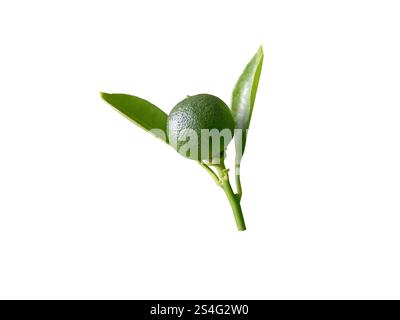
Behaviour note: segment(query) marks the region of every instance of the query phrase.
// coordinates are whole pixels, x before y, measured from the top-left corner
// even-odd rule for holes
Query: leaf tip
[[[100,95],[102,99],[106,100],[106,98],[107,98],[109,94],[104,92],[100,92]]]

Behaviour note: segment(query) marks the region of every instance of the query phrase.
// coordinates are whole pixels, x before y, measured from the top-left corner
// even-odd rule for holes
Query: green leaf
[[[236,157],[236,163],[239,164],[245,149],[247,137],[247,130],[249,127],[253,109],[263,62],[263,50],[261,46],[245,68],[238,80],[232,94],[232,111],[235,122],[235,129],[240,129],[241,134],[236,134],[238,130],[236,130],[235,135]]]
[[[151,133],[165,142],[167,142],[166,134],[167,114],[151,103],[145,100],[135,96],[124,94],[115,94],[101,93],[101,97],[118,111],[121,113],[137,125]]]

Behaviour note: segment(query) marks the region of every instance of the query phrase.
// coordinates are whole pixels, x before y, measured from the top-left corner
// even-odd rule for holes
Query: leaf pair
[[[235,122],[235,129],[240,129],[235,131],[236,163],[239,164],[245,149],[247,138],[247,131],[249,127],[253,109],[263,62],[263,51],[261,46],[257,52],[248,64],[239,78],[233,91],[232,98],[232,112]],[[101,93],[102,98],[137,125],[150,132],[166,142],[167,133],[166,129],[168,117],[166,113],[151,103],[138,97],[125,94],[115,94]]]

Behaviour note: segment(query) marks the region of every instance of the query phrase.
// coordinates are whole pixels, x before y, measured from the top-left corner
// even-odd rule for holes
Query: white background
[[[400,10],[398,1],[113,1],[2,1],[0,9],[0,298],[118,298],[127,299],[150,298],[273,298],[400,298],[400,149],[400,37]],[[242,168],[244,195],[242,200],[248,231],[237,233],[229,205],[223,193],[197,164],[184,158],[121,116],[99,98],[99,91],[131,93],[149,100],[167,112],[187,94],[208,93],[218,95],[229,104],[231,91],[238,76],[260,44],[264,44],[265,60]]]

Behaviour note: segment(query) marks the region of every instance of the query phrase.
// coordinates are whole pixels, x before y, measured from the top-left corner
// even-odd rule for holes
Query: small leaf
[[[240,129],[241,134],[236,134],[237,130],[236,130],[235,135],[236,157],[236,163],[239,164],[245,149],[247,137],[247,130],[249,127],[253,109],[263,62],[263,50],[261,45],[257,52],[247,65],[238,80],[232,94],[232,111],[235,122],[235,129]]]
[[[162,139],[165,142],[167,142],[166,136],[167,114],[151,103],[145,100],[135,96],[124,94],[115,94],[101,93],[102,98],[117,110],[137,125],[150,132],[158,138]]]

